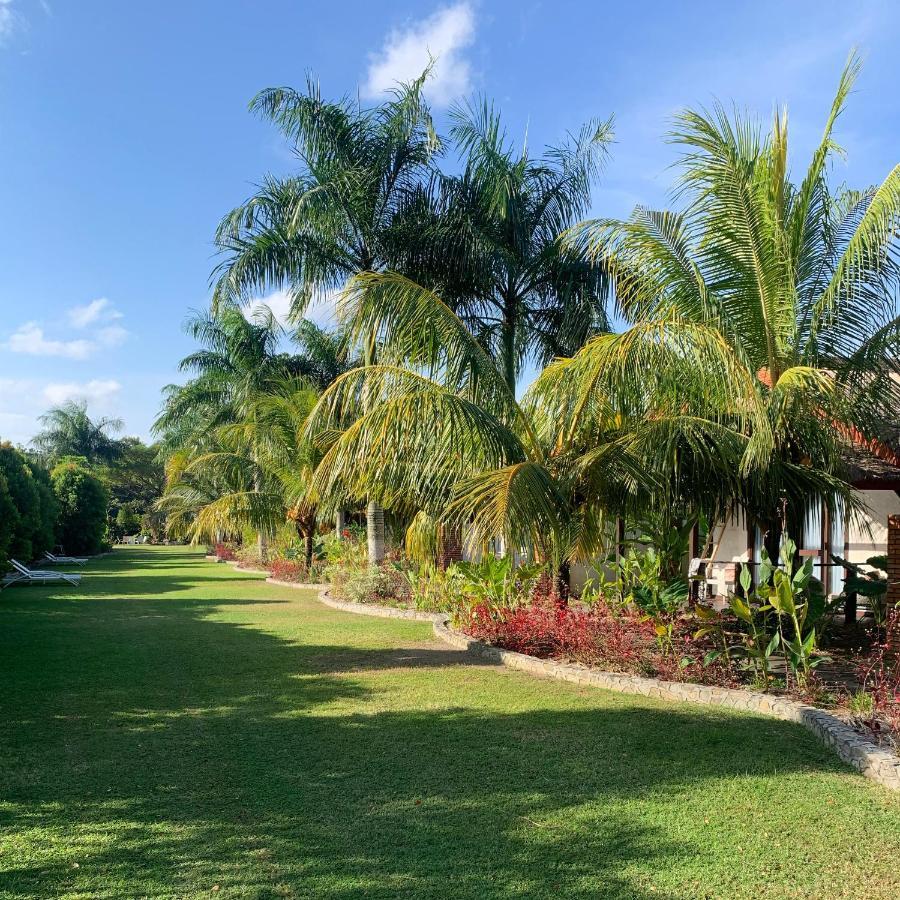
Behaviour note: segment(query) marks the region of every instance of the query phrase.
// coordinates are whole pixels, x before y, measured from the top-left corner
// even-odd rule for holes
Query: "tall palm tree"
[[[547,147],[540,156],[530,155],[526,142],[517,150],[507,136],[498,111],[486,100],[458,105],[451,110],[451,135],[460,151],[464,167],[458,176],[440,176],[434,181],[432,207],[418,210],[427,223],[420,238],[409,243],[405,271],[418,283],[435,288],[498,362],[506,382],[513,388],[528,358],[542,365],[555,356],[575,352],[589,336],[609,330],[605,307],[608,280],[603,266],[570,250],[558,238],[588,212],[593,185],[606,159],[612,135],[612,120],[589,122],[559,145]]]
[[[207,449],[215,429],[223,425],[242,421],[260,393],[289,374],[292,363],[290,356],[276,352],[282,330],[269,310],[260,310],[250,322],[237,308],[224,308],[217,314],[195,313],[187,321],[186,330],[202,347],[181,360],[180,369],[193,375],[185,384],[167,386],[163,410],[154,424],[154,430],[162,436],[163,446],[170,450],[188,450],[193,456]],[[259,553],[265,557],[267,531],[258,531]]]
[[[310,489],[313,470],[318,459],[317,451],[304,437],[307,417],[318,399],[317,391],[302,378],[287,377],[267,386],[267,390],[247,399],[240,421],[219,425],[212,434],[212,441],[206,450],[172,468],[162,507],[183,523],[183,532],[195,539],[208,539],[222,533],[234,533],[247,525],[263,533],[272,533],[288,519],[293,523],[304,543],[307,566],[311,565],[316,524],[316,505]],[[215,483],[217,488],[213,496],[202,491],[202,485]]]
[[[106,417],[93,421],[88,414],[86,401],[72,401],[52,408],[39,419],[44,428],[32,440],[33,445],[42,453],[55,460],[65,456],[80,456],[92,463],[110,463],[116,459],[120,451],[119,443],[110,435],[123,429],[124,425],[121,419]]]
[[[471,333],[465,322],[432,292],[394,273],[370,273],[354,277],[340,300],[340,312],[352,333],[377,333],[382,342],[380,363],[343,374],[325,391],[309,419],[308,433],[325,454],[316,470],[314,488],[323,509],[333,509],[346,497],[371,496],[419,523],[424,520],[455,529],[464,528],[469,545],[481,547],[500,537],[508,548],[535,555],[564,572],[569,561],[598,553],[607,535],[601,507],[606,496],[638,481],[639,474],[625,450],[610,439],[610,451],[582,467],[565,449],[553,445],[554,429],[542,422],[529,394],[519,403],[500,364]]]
[[[216,240],[225,257],[214,273],[214,308],[244,302],[256,292],[285,287],[291,291],[293,316],[299,319],[312,299],[340,288],[348,277],[360,272],[392,269],[401,258],[403,237],[408,234],[407,211],[417,206],[422,183],[429,177],[433,158],[442,148],[421,93],[427,73],[409,85],[399,87],[387,102],[365,109],[348,97],[333,103],[323,99],[318,85],[309,79],[304,92],[286,88],[265,89],[251,103],[251,109],[272,121],[288,140],[301,168],[297,175],[283,179],[267,177],[257,193],[223,219]],[[368,509],[370,562],[379,563],[384,553],[383,511],[371,503]],[[371,338],[363,339],[366,363],[374,362],[374,348]]]
[[[900,406],[900,321],[897,314],[900,291],[900,166],[895,166],[882,183],[862,191],[834,189],[829,182],[829,161],[839,150],[832,134],[860,68],[854,54],[842,74],[821,140],[799,185],[789,179],[787,113],[777,115],[767,135],[746,115],[728,115],[722,107],[681,113],[670,140],[682,147],[679,212],[636,209],[629,221],[593,220],[573,230],[571,243],[610,268],[621,312],[635,324],[623,334],[597,337],[575,356],[552,366],[539,385],[546,408],[559,410],[558,438],[589,451],[599,410],[633,422],[631,449],[653,469],[668,469],[673,480],[689,469],[746,509],[773,538],[785,522],[785,508],[794,529],[812,494],[834,509],[838,497],[852,506],[856,501],[843,480],[845,455],[860,444],[879,454]]]

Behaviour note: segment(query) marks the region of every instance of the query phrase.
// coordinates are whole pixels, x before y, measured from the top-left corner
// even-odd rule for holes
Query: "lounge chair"
[[[74,586],[79,584],[82,576],[78,574],[41,570],[31,570],[15,559],[9,559],[15,570],[3,578],[2,587],[6,587],[16,583],[40,584],[63,581]]]
[[[83,566],[89,561],[89,557],[77,557],[61,555],[55,555],[45,551],[45,557],[51,562],[55,564],[75,564]]]

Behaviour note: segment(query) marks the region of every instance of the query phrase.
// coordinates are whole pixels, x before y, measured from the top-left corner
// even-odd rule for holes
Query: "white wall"
[[[887,553],[887,520],[889,515],[900,514],[900,497],[894,491],[882,490],[868,490],[859,492],[870,509],[866,518],[870,531],[861,525],[850,523],[847,534],[847,558],[850,562],[863,563],[870,556]],[[834,548],[839,553],[843,555],[839,548]]]

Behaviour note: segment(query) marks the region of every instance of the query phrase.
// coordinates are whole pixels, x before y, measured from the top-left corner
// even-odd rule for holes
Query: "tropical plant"
[[[427,73],[409,85],[398,87],[389,100],[366,110],[350,97],[332,103],[323,99],[318,85],[309,79],[304,92],[286,88],[265,89],[251,101],[251,110],[272,121],[287,138],[300,165],[299,173],[284,180],[268,176],[258,192],[224,218],[217,232],[217,244],[226,256],[215,272],[214,308],[243,303],[255,293],[274,288],[288,288],[292,298],[292,315],[298,320],[311,300],[340,288],[351,274],[397,267],[411,233],[407,212],[420,204],[421,186],[430,173],[432,161],[441,146],[421,93]],[[369,559],[378,563],[384,555],[383,511],[374,504],[369,507]],[[370,334],[362,342],[367,364],[374,361],[375,345]]]
[[[250,321],[238,309],[226,308],[214,315],[195,312],[186,322],[186,330],[202,346],[181,361],[180,369],[193,375],[184,385],[170,385],[165,390],[164,409],[154,424],[154,430],[161,435],[164,449],[185,451],[188,458],[213,451],[210,445],[217,427],[243,422],[251,405],[272,386],[290,374],[292,361],[289,356],[276,352],[282,331],[269,308],[260,309]],[[265,557],[268,531],[262,530],[257,534],[260,556]],[[249,490],[261,490],[261,485],[252,485]]]
[[[6,478],[4,474],[0,471],[0,571],[5,572],[8,566],[9,552],[13,539],[18,518],[18,514],[15,505],[8,489]]]
[[[604,163],[612,136],[612,121],[590,121],[559,145],[547,147],[539,157],[530,154],[525,140],[520,151],[509,141],[498,111],[485,99],[460,104],[451,109],[451,136],[462,157],[461,174],[436,178],[430,220],[420,239],[411,243],[406,270],[420,283],[436,289],[497,362],[505,381],[513,390],[528,359],[544,364],[557,355],[570,355],[591,336],[608,330],[605,303],[608,284],[603,264],[588,260],[560,242],[560,235],[585,215],[590,206],[591,188]]]
[[[51,409],[38,419],[44,427],[32,440],[33,445],[53,463],[66,456],[82,457],[92,464],[113,462],[120,453],[120,443],[110,435],[123,429],[122,419],[106,417],[93,421],[88,414],[86,401],[71,401]]]
[[[680,211],[652,211],[639,206],[628,221],[601,219],[585,223],[570,233],[570,244],[609,267],[620,311],[634,323],[625,333],[596,337],[572,358],[550,365],[537,389],[549,413],[557,410],[559,439],[588,454],[596,444],[595,423],[611,415],[621,418],[629,449],[662,490],[653,497],[654,507],[706,511],[714,522],[740,504],[765,531],[771,556],[785,526],[794,534],[811,498],[820,497],[833,512],[841,501],[852,515],[860,505],[844,479],[846,455],[861,446],[880,456],[890,452],[883,441],[900,405],[898,340],[900,165],[880,185],[857,192],[830,186],[829,163],[839,149],[832,134],[860,68],[854,55],[842,75],[822,138],[800,184],[789,179],[787,115],[779,113],[766,137],[751,118],[721,108],[680,113],[670,139],[681,147]]]
[[[374,497],[382,504],[414,520],[421,510],[436,523],[464,530],[470,548],[485,549],[493,539],[501,539],[507,551],[516,550],[553,566],[565,582],[565,567],[571,558],[593,556],[607,537],[599,504],[627,478],[634,482],[640,474],[631,468],[626,453],[615,448],[580,467],[564,447],[544,439],[552,431],[534,413],[528,395],[520,404],[496,361],[455,313],[432,292],[395,273],[369,273],[353,278],[342,296],[339,311],[352,335],[377,334],[381,343],[381,363],[345,373],[323,395],[310,419],[310,433],[325,452],[316,472],[316,488],[324,509],[334,509],[347,499]]]
[[[832,559],[848,571],[843,585],[842,598],[852,594],[866,598],[875,626],[883,629],[891,609],[886,602],[889,583],[887,575],[888,558],[884,555],[869,557],[865,562],[865,567],[852,563],[836,554],[832,554]]]
[[[317,401],[317,393],[302,379],[287,378],[269,383],[266,391],[244,399],[241,406],[243,418],[239,421],[218,425],[212,436],[214,443],[173,470],[163,505],[177,512],[179,505],[199,499],[191,491],[192,480],[218,483],[214,496],[196,503],[187,533],[194,540],[213,540],[217,535],[234,533],[247,526],[272,535],[287,519],[293,523],[304,544],[305,565],[311,567],[316,524],[316,505],[310,489],[313,468],[317,459],[316,451],[304,437],[307,416]]]

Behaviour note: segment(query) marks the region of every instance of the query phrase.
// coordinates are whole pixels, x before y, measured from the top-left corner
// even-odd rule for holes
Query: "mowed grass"
[[[776,721],[686,705],[670,705],[542,680],[479,663],[434,641],[428,624],[358,617],[326,609],[307,592],[282,589],[206,561],[188,548],[135,548],[98,560],[88,568],[82,588],[13,588],[0,595],[0,886],[1,897],[603,898],[816,897],[897,898],[900,894],[900,800],[854,774],[800,728]]]

